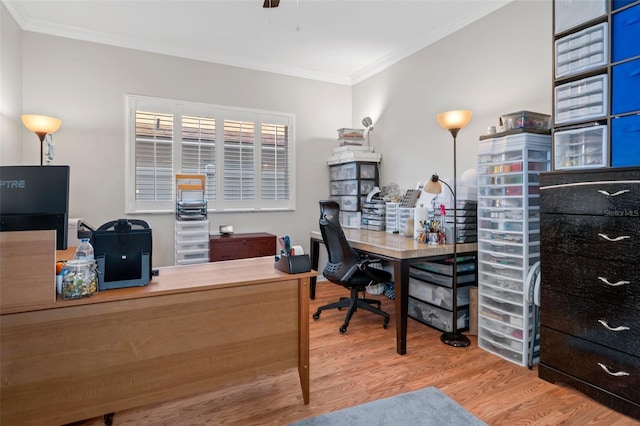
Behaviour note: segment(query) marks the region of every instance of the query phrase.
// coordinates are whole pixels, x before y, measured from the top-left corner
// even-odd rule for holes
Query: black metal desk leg
[[[319,256],[319,247],[320,241],[312,238],[310,240],[310,252],[311,268],[316,271],[318,270]],[[316,282],[316,276],[310,277],[310,299],[313,300],[315,299]]]

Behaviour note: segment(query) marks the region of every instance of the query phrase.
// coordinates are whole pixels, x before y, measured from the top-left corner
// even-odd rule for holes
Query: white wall
[[[20,117],[22,113],[22,31],[3,4],[0,3],[0,125],[0,165],[10,165],[21,164],[22,158],[22,125]],[[39,140],[36,135],[32,134],[33,138],[29,142],[38,147]]]
[[[371,135],[371,142],[382,155],[381,172],[382,183],[394,182],[405,188],[413,188],[417,181],[427,179],[434,171],[443,177],[453,177],[453,144],[451,135],[437,125],[436,113],[457,109],[470,109],[474,114],[468,127],[460,131],[457,141],[457,175],[476,165],[478,139],[490,125],[497,125],[499,115],[524,110],[551,114],[552,50],[552,2],[548,0],[517,0],[438,42],[416,53],[390,68],[353,87],[353,122],[358,124],[363,117],[369,115],[374,119],[374,131]]]
[[[55,135],[56,151],[55,164],[69,164],[71,168],[70,217],[82,217],[94,227],[124,216],[125,161],[124,94],[128,93],[216,104],[294,113],[296,117],[297,211],[282,213],[218,213],[209,215],[211,232],[216,233],[220,224],[233,224],[236,232],[270,232],[278,235],[289,234],[295,242],[308,248],[309,230],[317,228],[318,208],[317,201],[328,193],[328,168],[325,161],[335,143],[337,128],[347,125],[351,117],[351,89],[346,86],[249,70],[51,36],[25,32],[23,36],[24,48],[23,78],[24,82],[23,96],[24,110],[53,115],[62,119],[62,127]],[[154,239],[153,266],[172,265],[174,246],[174,214],[136,215],[152,226]],[[36,143],[25,155],[25,160],[37,159]],[[25,129],[24,138],[31,137]]]
[[[219,224],[233,224],[238,232],[264,231],[291,235],[294,241],[308,248],[308,231],[317,228],[318,200],[327,196],[329,187],[326,159],[335,145],[336,128],[358,126],[362,117],[370,114],[376,123],[371,142],[382,155],[381,174],[383,184],[394,182],[407,189],[437,171],[442,176],[452,176],[452,137],[437,125],[435,114],[452,109],[470,109],[475,113],[471,122],[458,136],[458,171],[475,167],[478,137],[503,114],[524,109],[547,113],[551,112],[551,1],[516,1],[353,87],[302,79],[26,32],[12,36],[9,42],[14,57],[22,46],[22,99],[11,99],[14,109],[28,112],[58,116],[63,120],[62,128],[55,134],[56,152],[55,164],[70,164],[72,169],[71,217],[82,217],[94,226],[124,216],[124,94],[129,93],[295,113],[296,117],[297,157],[297,211],[285,213],[210,214],[211,231],[216,232]],[[135,216],[149,222],[153,229],[155,267],[171,264],[173,260],[173,214]],[[39,153],[38,143],[24,144],[24,164],[36,164]],[[21,128],[19,113],[8,118],[13,128]],[[22,141],[30,141],[36,137],[23,128]],[[3,24],[2,37],[4,58],[6,31]],[[10,67],[2,60],[2,77]],[[13,70],[10,80],[15,83],[19,78]]]

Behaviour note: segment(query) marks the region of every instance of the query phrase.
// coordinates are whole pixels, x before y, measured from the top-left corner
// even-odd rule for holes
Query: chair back
[[[328,255],[328,261],[324,269],[323,274],[329,281],[341,284],[346,283],[356,270],[359,259],[357,252],[349,245],[340,224],[339,217],[340,207],[337,202],[329,200],[319,200],[320,208],[319,226]]]

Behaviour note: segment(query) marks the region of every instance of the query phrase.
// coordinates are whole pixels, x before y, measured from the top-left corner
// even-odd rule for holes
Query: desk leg
[[[311,237],[310,242],[310,253],[311,269],[318,271],[319,255],[319,249],[320,241]],[[313,301],[315,299],[316,279],[316,275],[310,279],[310,297]]]
[[[309,405],[310,397],[310,377],[309,358],[310,354],[309,341],[309,298],[310,278],[298,279],[299,296],[298,301],[298,318],[299,322],[298,327],[298,368],[304,403]]]
[[[406,354],[408,310],[408,295],[409,273],[409,261],[399,259],[393,261],[395,296],[396,326],[397,349],[397,353],[401,355]]]

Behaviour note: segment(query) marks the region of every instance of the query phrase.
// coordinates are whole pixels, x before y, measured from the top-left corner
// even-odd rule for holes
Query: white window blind
[[[293,128],[295,117],[291,114],[232,108],[223,106],[127,95],[128,118],[127,133],[128,152],[127,195],[127,212],[166,212],[175,210],[175,174],[205,174],[205,196],[210,211],[236,211],[291,210],[295,209],[295,163]]]

